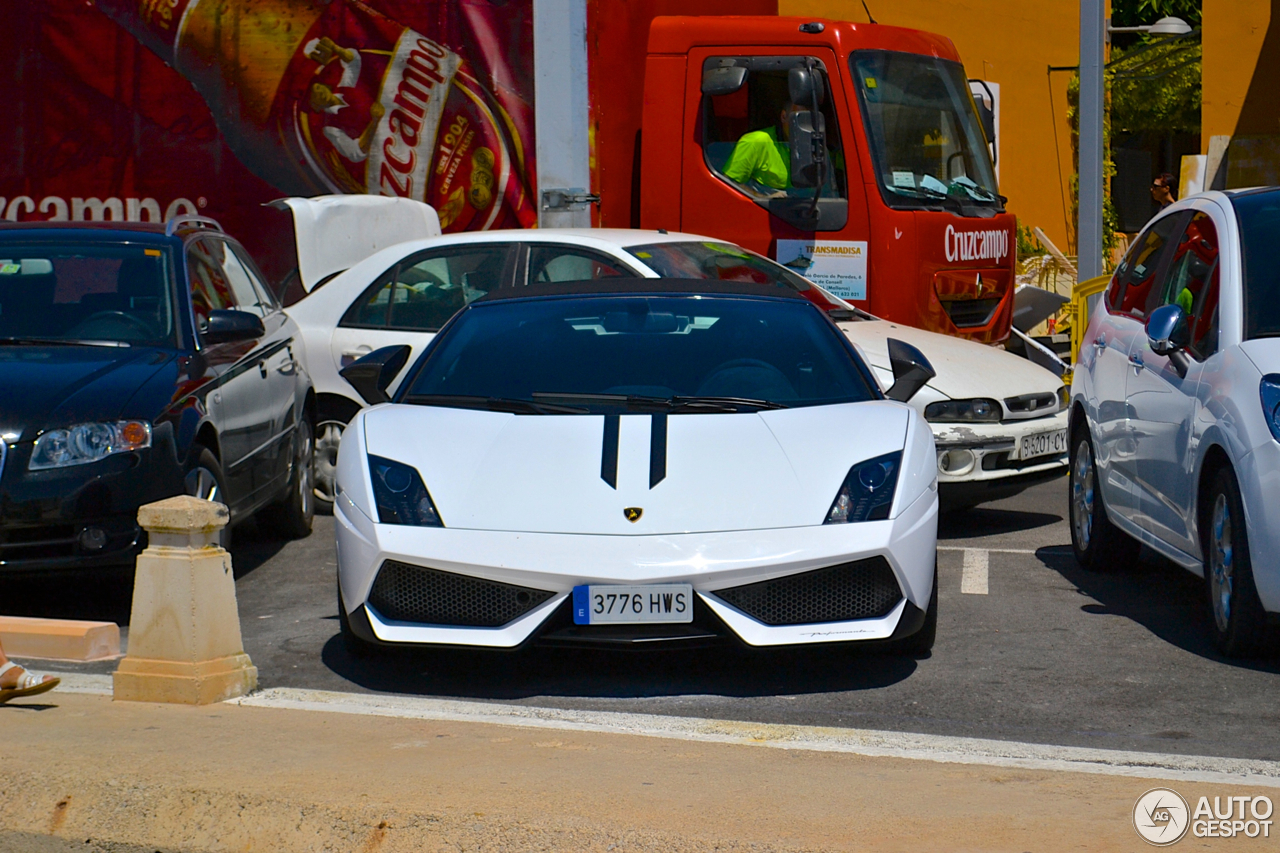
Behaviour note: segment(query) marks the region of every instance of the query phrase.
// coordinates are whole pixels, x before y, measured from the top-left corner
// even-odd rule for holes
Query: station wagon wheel
[[[1244,513],[1238,486],[1231,471],[1225,468],[1215,474],[1203,503],[1206,510],[1202,515],[1201,537],[1205,554],[1205,579],[1215,641],[1222,652],[1230,656],[1243,656],[1259,652],[1265,640],[1267,632],[1266,615],[1259,600],[1254,582]]]
[[[324,420],[317,424],[314,445],[314,458],[313,479],[316,511],[325,514],[331,513],[336,494],[336,464],[339,446],[346,423],[338,420]]]
[[[1078,563],[1086,569],[1102,570],[1126,566],[1136,561],[1140,547],[1139,543],[1118,529],[1108,517],[1103,498],[1092,440],[1087,427],[1081,426],[1073,431],[1069,476],[1069,512],[1073,551]]]

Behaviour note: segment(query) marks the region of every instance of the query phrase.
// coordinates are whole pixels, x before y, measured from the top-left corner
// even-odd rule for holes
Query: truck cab
[[[654,17],[646,56],[638,193],[638,226],[713,234],[779,260],[861,308],[886,319],[991,344],[1009,337],[1013,305],[1016,221],[998,192],[991,149],[955,47],[946,37],[898,27],[827,20],[761,17]]]

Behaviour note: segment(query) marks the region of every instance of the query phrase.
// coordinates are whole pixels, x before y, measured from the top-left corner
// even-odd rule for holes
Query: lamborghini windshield
[[[815,307],[801,300],[709,295],[562,296],[482,302],[469,307],[449,326],[428,356],[400,402],[478,408],[534,414],[570,414],[606,411],[735,412],[864,401],[879,396],[837,330]]]

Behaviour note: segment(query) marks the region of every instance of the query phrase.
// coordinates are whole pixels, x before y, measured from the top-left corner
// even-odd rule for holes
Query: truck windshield
[[[168,251],[134,244],[89,243],[20,245],[9,242],[0,246],[0,343],[81,343],[115,345],[174,345],[175,327]]]
[[[1002,208],[987,143],[979,123],[961,64],[931,56],[880,50],[855,51],[850,59],[879,182],[892,207],[946,204],[949,199],[964,205],[981,204]]]

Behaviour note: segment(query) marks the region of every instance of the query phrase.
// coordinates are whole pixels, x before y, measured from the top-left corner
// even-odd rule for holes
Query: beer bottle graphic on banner
[[[189,80],[209,106],[227,145],[250,170],[286,194],[366,193],[413,198],[436,207],[442,227],[450,231],[532,226],[537,219],[526,177],[525,143],[463,56],[423,34],[402,25],[356,0],[100,0],[96,5]]]

